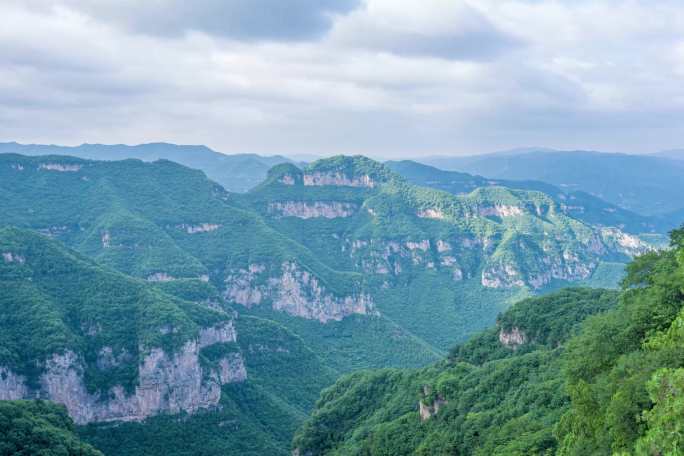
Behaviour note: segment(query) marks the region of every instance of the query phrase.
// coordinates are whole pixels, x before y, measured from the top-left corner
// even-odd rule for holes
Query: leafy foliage
[[[102,456],[102,453],[91,446],[80,441],[74,430],[73,422],[69,417],[65,408],[45,401],[0,401],[0,455],[5,456]]]
[[[464,454],[485,455],[584,455],[591,454],[648,455],[683,455],[682,400],[684,355],[684,229],[672,233],[672,249],[642,256],[629,265],[621,293],[587,289],[568,289],[548,296],[523,300],[499,317],[498,326],[453,349],[448,361],[425,369],[363,372],[343,378],[323,393],[310,420],[296,434],[293,445],[303,454],[416,455]],[[513,342],[501,336],[514,333],[522,335]]]
[[[450,360],[421,370],[387,370],[356,373],[345,377],[323,392],[311,419],[299,430],[293,444],[303,454],[360,455],[541,454],[553,451],[556,445],[552,432],[554,424],[568,406],[568,396],[563,393],[560,360],[563,344],[577,329],[580,321],[588,315],[603,311],[615,305],[617,294],[611,291],[572,289],[543,297],[523,300],[501,315],[498,326],[453,349]],[[502,345],[498,338],[499,332],[508,330],[512,325],[529,335],[529,343],[515,350]],[[419,402],[428,407],[438,403],[439,410],[426,420],[421,420],[417,408]]]

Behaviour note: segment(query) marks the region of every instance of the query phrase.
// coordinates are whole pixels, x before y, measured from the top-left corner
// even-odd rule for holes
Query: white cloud
[[[684,45],[678,32],[684,28],[684,7],[673,1],[533,1],[527,0],[427,1],[367,0],[351,13],[329,16],[331,31],[317,38],[277,34],[266,36],[244,31],[247,37],[189,24],[181,34],[145,33],[116,17],[75,1],[9,0],[0,6],[0,139],[52,143],[169,141],[206,144],[227,152],[364,153],[391,156],[482,151],[528,144],[632,151],[681,147],[681,116],[684,112]]]

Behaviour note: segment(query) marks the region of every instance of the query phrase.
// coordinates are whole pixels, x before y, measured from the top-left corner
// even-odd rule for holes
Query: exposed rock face
[[[248,307],[260,304],[264,298],[265,292],[262,292],[263,287],[258,287],[256,283],[260,275],[266,270],[265,266],[257,264],[250,264],[247,269],[242,269],[235,271],[225,278],[226,286],[225,297],[229,300]]]
[[[109,248],[111,245],[111,236],[109,232],[108,231],[104,231],[101,235],[101,243],[103,248]]]
[[[307,173],[303,175],[303,182],[305,186],[342,186],[375,188],[376,182],[368,175],[349,177],[340,172],[314,172],[312,173]]]
[[[489,288],[504,288],[521,287],[525,285],[521,275],[512,264],[498,264],[496,265],[492,265],[482,271],[481,282],[482,285]]]
[[[137,421],[161,413],[195,412],[199,409],[215,406],[221,397],[221,384],[244,381],[247,374],[240,353],[232,353],[218,361],[219,369],[206,371],[199,363],[199,352],[202,347],[224,342],[235,342],[236,334],[231,321],[215,327],[202,329],[197,340],[189,340],[176,353],[168,353],[158,347],[144,352],[138,367],[138,383],[133,394],[128,395],[121,385],[116,385],[106,392],[91,393],[87,391],[83,379],[84,364],[79,356],[71,350],[54,354],[46,361],[43,373],[40,378],[40,388],[36,391],[30,391],[23,377],[15,375],[7,369],[0,367],[0,399],[12,399],[40,397],[64,404],[72,418],[79,424],[107,421]],[[116,356],[108,346],[100,351],[98,367],[105,371],[119,363],[127,361],[131,355],[124,352]]]
[[[269,204],[267,211],[280,217],[296,217],[304,219],[315,218],[326,218],[330,219],[344,217],[349,217],[355,214],[358,209],[358,205],[352,203],[331,201],[333,202],[316,201],[314,202],[292,201],[287,201],[283,202],[277,202]]]
[[[500,343],[508,348],[515,350],[519,346],[524,344],[527,342],[527,338],[526,334],[517,327],[513,327],[508,331],[501,329],[498,337]]]
[[[215,231],[219,229],[222,226],[218,224],[206,223],[203,223],[195,225],[188,224],[184,224],[178,225],[178,229],[179,228],[185,231],[189,234],[205,233]]]
[[[48,163],[44,163],[39,165],[39,169],[42,170],[62,172],[78,172],[82,167],[82,165],[74,164],[68,164]]]
[[[2,255],[3,259],[5,263],[15,263],[24,264],[26,260],[25,261],[25,257],[16,253],[10,252],[3,252]]]
[[[27,397],[28,393],[28,389],[26,385],[26,378],[16,374],[7,368],[0,366],[0,400],[15,400]]]
[[[157,272],[147,277],[147,281],[150,282],[169,282],[175,280],[177,280],[172,276],[164,272]]]
[[[419,403],[419,412],[421,421],[425,421],[438,414],[440,408],[448,403],[446,400],[441,397],[437,397],[433,403],[429,405],[425,404],[422,400]]]
[[[555,280],[577,281],[587,279],[591,275],[598,265],[598,259],[590,259],[582,260],[574,254],[565,251],[561,256],[549,251],[546,256],[542,257],[540,267],[541,272],[529,272],[525,274],[521,273],[516,265],[511,263],[497,263],[487,266],[482,273],[482,285],[491,288],[506,288],[521,287],[526,285],[534,289],[540,289]]]
[[[38,232],[48,237],[53,238],[58,237],[67,233],[70,231],[70,227],[62,225],[63,226],[50,226],[45,228],[37,229]]]
[[[616,228],[602,228],[600,234],[604,241],[605,242],[614,246],[620,252],[630,256],[636,256],[653,250],[653,248],[636,236],[628,234]]]
[[[494,205],[492,206],[480,207],[478,211],[479,215],[485,217],[489,216],[506,217],[516,216],[523,215],[524,211],[523,209],[517,206],[503,205]]]
[[[456,252],[452,252],[453,246],[447,241],[439,239],[435,241],[428,239],[403,241],[378,239],[362,240],[348,240],[342,246],[342,252],[348,251],[351,258],[355,260],[356,266],[362,271],[367,273],[399,275],[414,267],[428,269],[446,268],[452,270],[454,280],[462,280],[463,273],[459,266]]]
[[[443,396],[438,394],[431,402],[432,403],[427,403],[426,396],[429,396],[431,393],[431,387],[427,385],[422,387],[422,392],[423,398],[419,402],[419,412],[421,421],[425,421],[438,414],[440,408],[448,403]]]
[[[446,219],[446,215],[441,210],[437,209],[436,209],[431,208],[420,211],[417,212],[416,215],[421,218],[427,218],[431,219],[442,220]]]
[[[273,309],[283,311],[292,315],[308,319],[314,319],[324,323],[331,320],[339,320],[351,314],[374,314],[374,306],[371,297],[364,293],[345,296],[336,296],[330,292],[320,283],[319,279],[307,271],[302,269],[295,263],[287,261],[282,263],[279,276],[274,277],[270,276],[263,265],[252,264],[248,268],[234,271],[225,278],[226,285],[225,296],[230,300],[249,307],[269,300]]]
[[[295,185],[296,182],[294,177],[292,175],[286,174],[284,175],[283,175],[279,178],[279,182],[280,182],[286,185]]]

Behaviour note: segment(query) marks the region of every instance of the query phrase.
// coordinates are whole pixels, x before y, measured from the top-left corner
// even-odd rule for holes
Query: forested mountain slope
[[[65,405],[71,417],[79,424],[110,422],[131,422],[124,426],[91,426],[84,435],[110,454],[144,454],[145,446],[125,447],[130,441],[115,438],[118,432],[146,432],[165,422],[171,430],[175,421],[157,415],[180,415],[186,427],[176,430],[176,440],[160,440],[156,434],[147,440],[152,445],[168,444],[166,454],[174,454],[174,441],[190,440],[207,455],[240,449],[255,454],[276,450],[283,454],[294,427],[304,419],[320,389],[331,382],[334,374],[299,338],[276,323],[248,316],[237,317],[230,309],[182,300],[166,293],[158,286],[109,270],[39,234],[14,228],[2,228],[0,232],[0,308],[0,399],[27,399],[39,397]],[[217,432],[224,422],[235,422],[235,433],[220,433],[211,443],[196,439],[190,429],[201,428],[206,432]],[[144,425],[135,423],[147,419]]]
[[[672,234],[672,250],[646,254],[631,263],[621,292],[581,289],[568,289],[549,296],[521,301],[500,317],[496,327],[453,349],[448,360],[421,370],[386,370],[354,373],[324,391],[310,420],[300,429],[293,443],[297,455],[443,455],[464,454],[487,455],[612,455],[679,455],[684,444],[684,421],[681,408],[684,385],[684,341],[681,334],[684,299],[684,229]]]
[[[182,441],[198,453],[285,454],[293,432],[305,418],[320,390],[341,373],[368,367],[420,367],[436,361],[454,344],[489,324],[516,299],[572,283],[615,282],[630,256],[652,250],[650,245],[616,227],[595,226],[567,215],[553,198],[541,192],[487,186],[461,196],[415,186],[385,166],[363,157],[339,157],[318,161],[302,169],[288,163],[275,166],[261,185],[245,195],[230,193],[200,172],[169,161],[93,161],[71,157],[0,154],[0,212],[3,216],[0,268],[3,331],[1,393],[5,399],[45,397],[65,404],[84,438],[109,454],[144,454],[150,449],[167,454],[182,454]]]
[[[66,157],[30,157],[0,154],[0,208],[8,215],[6,223],[37,230],[61,241],[105,265],[159,285],[178,296],[195,301],[223,301],[268,318],[275,318],[305,338],[307,343],[330,355],[331,366],[343,370],[355,367],[420,365],[432,360],[454,342],[492,322],[496,314],[515,298],[528,292],[596,278],[609,282],[619,275],[618,263],[649,249],[649,245],[617,228],[591,226],[566,214],[552,198],[540,192],[488,187],[460,196],[414,186],[383,165],[362,157],[338,157],[317,162],[302,170],[288,163],[273,168],[265,182],[246,195],[230,194],[200,173],[168,161],[146,163],[134,160],[102,162]],[[325,335],[346,333],[360,337],[367,343],[346,345],[343,338]],[[388,347],[374,333],[392,334],[396,344]]]

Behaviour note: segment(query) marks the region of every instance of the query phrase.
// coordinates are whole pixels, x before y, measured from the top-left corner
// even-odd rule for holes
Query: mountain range
[[[552,151],[538,150],[460,157],[433,157],[418,161],[441,169],[471,173],[498,179],[542,181],[559,187],[565,191],[583,191],[613,204],[643,215],[662,215],[683,209],[678,197],[684,190],[684,161],[672,160],[672,156],[637,155],[583,151]]]
[[[570,190],[540,181],[518,181],[439,170],[413,162],[380,163],[361,156],[338,156],[304,165],[280,158],[249,191],[233,192],[208,177],[208,173],[167,160],[166,144],[129,149],[113,145],[108,161],[49,154],[0,153],[0,275],[3,315],[0,319],[0,400],[47,399],[64,405],[80,438],[107,454],[289,454],[290,440],[298,427],[295,447],[303,454],[353,454],[368,443],[359,438],[383,419],[401,417],[417,404],[412,398],[431,376],[451,378],[454,360],[475,365],[494,362],[464,381],[475,381],[491,369],[504,372],[531,346],[550,377],[557,372],[556,347],[571,338],[585,316],[616,307],[616,291],[578,291],[527,300],[503,314],[514,302],[573,284],[616,288],[633,256],[652,256],[675,221],[641,215],[580,190]],[[340,405],[359,411],[358,398],[343,391],[352,383],[373,392],[379,383],[390,389],[374,398],[373,420],[349,417],[364,430],[341,426],[333,444],[318,442],[329,433],[317,420]],[[437,415],[440,401],[452,401],[438,382],[423,390],[421,414]],[[521,321],[535,316],[534,330],[556,326],[554,335],[537,336]],[[317,401],[320,391],[346,373],[343,379]],[[145,159],[117,160],[133,150]],[[559,379],[551,377],[540,389],[559,385]],[[467,340],[495,323],[498,328]],[[212,151],[201,167],[212,167]],[[228,181],[231,171],[226,167],[219,174]],[[65,420],[59,433],[72,432]],[[395,370],[363,373],[368,368]],[[42,411],[28,410],[39,421]]]
[[[72,147],[51,145],[21,144],[14,142],[0,143],[0,153],[14,153],[28,155],[67,155],[81,158],[99,160],[110,160],[138,159],[149,162],[164,159],[173,161],[189,167],[202,170],[211,179],[222,185],[225,189],[235,192],[245,192],[257,185],[264,179],[269,169],[276,164],[292,161],[282,156],[263,156],[255,154],[238,154],[228,155],[217,152],[205,146],[197,145],[180,145],[165,143],[151,143],[132,146],[120,144],[114,145],[92,144],[84,144]]]

